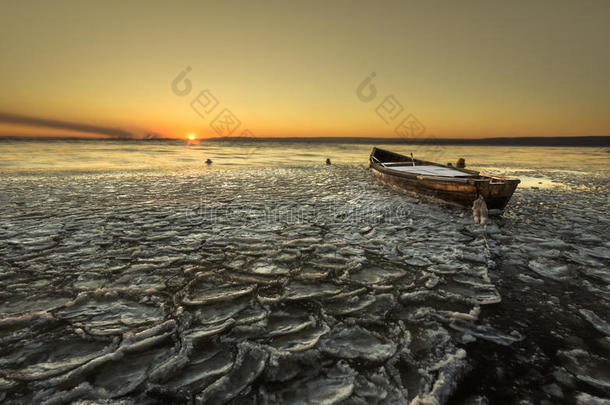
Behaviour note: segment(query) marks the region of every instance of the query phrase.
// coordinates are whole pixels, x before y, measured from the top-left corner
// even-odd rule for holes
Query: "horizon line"
[[[523,146],[595,146],[610,147],[610,135],[587,135],[585,136],[559,136],[555,137],[535,136],[504,137],[468,138],[438,138],[434,137],[426,138],[385,137],[253,137],[220,137],[200,138],[193,142],[237,142],[241,141],[262,142],[297,142],[346,143],[361,144],[365,143],[412,144],[472,145]],[[63,141],[67,140],[78,141],[114,141],[127,142],[132,141],[143,142],[160,141],[165,142],[169,141],[189,143],[189,139],[162,137],[146,138],[88,137],[66,136],[43,136],[21,135],[10,135],[0,134],[0,140],[55,141]]]

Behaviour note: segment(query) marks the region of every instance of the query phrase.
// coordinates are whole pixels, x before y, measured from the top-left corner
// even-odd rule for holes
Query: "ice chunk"
[[[327,305],[326,310],[329,313],[335,315],[345,315],[354,313],[362,310],[368,307],[376,301],[375,295],[366,294],[361,296],[346,297],[342,300],[338,300]]]
[[[316,405],[326,405],[339,404],[350,397],[354,389],[354,381],[356,374],[354,370],[344,363],[337,363],[334,367],[317,377],[312,379],[302,380],[297,380],[277,390],[271,391],[261,386],[261,392],[264,404],[293,404]]]
[[[395,268],[384,268],[373,266],[369,267],[364,267],[360,268],[357,272],[350,275],[350,279],[357,282],[365,284],[376,284],[381,283],[390,282],[395,279],[403,276],[407,273],[403,270]]]
[[[202,291],[196,290],[191,293],[188,297],[184,298],[183,302],[188,305],[202,305],[220,301],[227,301],[252,293],[256,287],[254,284],[249,286],[217,286]]]
[[[196,398],[198,404],[207,404],[226,403],[235,397],[244,389],[251,384],[254,379],[262,372],[265,366],[268,354],[259,347],[249,343],[244,342],[238,346],[238,353],[234,364],[230,372],[226,375],[222,377],[201,392]]]
[[[466,366],[466,352],[462,349],[458,349],[455,353],[447,354],[445,358],[430,368],[428,372],[436,372],[438,376],[431,387],[424,392],[420,392],[410,403],[410,405],[430,405],[443,404],[456,387],[458,380],[462,374]]]
[[[319,325],[311,326],[309,325],[301,329],[299,326],[298,330],[274,338],[269,344],[278,350],[295,352],[307,350],[313,348],[318,342],[321,336],[325,335],[331,329],[324,323],[320,323]]]
[[[183,335],[185,339],[195,341],[215,335],[221,333],[235,324],[235,320],[231,318],[226,320],[220,324],[216,324],[208,325],[198,328],[185,331]]]
[[[604,335],[610,336],[610,324],[609,324],[594,313],[593,311],[585,309],[580,309],[579,311],[582,316],[597,330],[601,333],[606,334]]]
[[[156,375],[157,379],[164,381],[163,387],[173,392],[181,391],[190,394],[198,393],[208,386],[212,382],[230,371],[233,365],[233,355],[229,348],[218,345],[211,344],[198,348],[187,355],[186,361],[181,362],[181,366],[173,372],[162,375]]]
[[[597,397],[584,392],[579,392],[575,395],[576,405],[610,405],[610,400],[603,398]]]
[[[197,307],[197,309],[194,313],[196,318],[203,324],[218,324],[224,322],[230,318],[234,317],[239,313],[250,306],[250,301],[249,297],[244,297],[233,300],[225,301],[221,301]]]
[[[536,259],[529,262],[528,266],[531,270],[544,277],[549,278],[555,280],[560,280],[566,277],[569,273],[569,269],[567,265],[563,264],[559,264],[555,261],[544,259]]]
[[[93,359],[113,351],[117,348],[112,345],[106,346],[104,342],[89,342],[85,340],[78,339],[63,339],[55,341],[49,342],[45,345],[41,345],[39,353],[27,353],[27,357],[37,357],[45,360],[22,368],[14,371],[6,370],[7,374],[13,378],[19,380],[37,380],[46,379],[66,372],[80,366]],[[22,352],[21,356],[26,356],[25,350],[19,350]]]
[[[610,395],[610,360],[597,356],[580,349],[574,349],[569,351],[559,351],[558,355],[565,363],[567,369],[574,374],[575,377],[582,382],[589,385],[594,388],[602,390]]]
[[[334,330],[320,342],[320,350],[333,356],[348,359],[357,359],[378,362],[384,361],[393,356],[397,348],[396,344],[363,328],[358,326],[354,326]]]
[[[517,275],[517,278],[522,281],[529,284],[535,284],[539,285],[544,284],[544,281],[536,278],[531,277],[525,274],[521,274]]]
[[[507,334],[489,325],[478,325],[461,321],[456,321],[450,324],[451,328],[478,338],[490,341],[498,344],[507,346],[519,341],[523,340],[523,336],[518,331],[513,331]]]
[[[73,304],[58,312],[58,317],[66,320],[76,326],[84,329],[92,334],[101,335],[119,334],[129,330],[133,327],[156,322],[162,319],[162,314],[160,308],[123,299],[113,299],[97,297],[93,297],[88,299],[77,299]]]
[[[286,288],[286,293],[284,298],[290,300],[296,300],[309,299],[330,296],[341,292],[342,288],[334,284],[326,283],[308,284],[297,282],[291,282]]]

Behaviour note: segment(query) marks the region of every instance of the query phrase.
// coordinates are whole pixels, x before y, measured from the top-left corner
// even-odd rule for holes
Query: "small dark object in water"
[[[331,161],[330,158],[327,158],[326,161],[326,165],[331,165]]]
[[[447,165],[449,167],[453,167],[453,164],[450,162],[448,162]]]
[[[208,158],[205,163],[208,165],[211,165],[213,163],[211,159]]]
[[[466,167],[465,160],[464,158],[459,158],[456,163],[456,167],[459,168],[464,168]]]

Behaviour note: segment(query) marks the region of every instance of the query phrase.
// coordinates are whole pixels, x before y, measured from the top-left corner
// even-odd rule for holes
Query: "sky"
[[[218,136],[282,137],[305,136],[478,138],[482,137],[610,135],[610,1],[602,1],[328,1],[194,1],[190,2],[122,1],[25,1],[0,2],[0,135],[59,136],[213,137]]]

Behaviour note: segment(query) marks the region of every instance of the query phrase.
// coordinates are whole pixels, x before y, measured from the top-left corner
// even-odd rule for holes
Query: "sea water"
[[[474,224],[469,212],[379,184],[366,167],[371,145],[310,143],[115,141],[0,141],[0,399],[7,403],[347,403],[351,404],[394,403],[603,403],[610,398],[610,285],[609,151],[603,148],[475,147],[396,145],[385,147],[426,160],[449,162],[465,157],[468,167],[524,178],[503,215],[492,219],[485,227]]]

